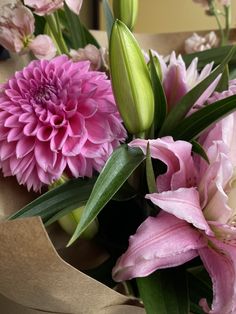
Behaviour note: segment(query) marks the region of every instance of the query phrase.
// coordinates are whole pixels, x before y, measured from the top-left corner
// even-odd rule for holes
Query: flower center
[[[56,88],[54,86],[46,84],[46,85],[41,86],[37,89],[35,93],[34,98],[38,103],[42,104],[50,100],[56,99],[55,98],[56,95],[57,97]]]

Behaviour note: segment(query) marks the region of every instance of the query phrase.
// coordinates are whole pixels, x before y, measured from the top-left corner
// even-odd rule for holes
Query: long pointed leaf
[[[193,59],[197,57],[198,59],[198,68],[203,68],[206,64],[212,62],[213,60],[216,65],[220,64],[225,57],[230,51],[232,48],[232,46],[226,46],[222,47],[219,47],[210,49],[203,51],[185,55],[183,57],[186,66],[190,65]],[[230,62],[231,63],[235,64],[236,62],[236,54],[235,52]]]
[[[236,109],[236,94],[227,98],[218,101],[212,104],[208,105],[197,111],[183,120],[178,126],[169,133],[176,139],[180,139],[188,141],[195,139],[202,132],[212,124],[216,122],[223,117]]]
[[[156,129],[160,129],[165,119],[167,112],[167,104],[166,99],[162,85],[162,84],[156,69],[153,55],[152,54],[150,50],[149,54],[150,58],[150,68],[151,78],[154,95],[155,103],[154,124],[154,129],[155,127],[154,134],[156,130]],[[157,62],[159,62],[158,59]]]
[[[172,313],[177,314],[189,314],[189,299],[188,295],[187,282],[185,270],[175,268],[162,271],[158,271],[144,278],[137,278],[137,282],[140,294],[145,306],[146,314],[168,314]]]
[[[93,187],[95,181],[94,179],[84,180],[78,179],[74,179],[42,195],[17,212],[12,215],[8,218],[10,220],[18,218],[37,216],[41,216],[42,220],[45,222],[52,218],[55,215],[62,211],[66,213],[75,209],[84,204],[88,199]]]
[[[103,5],[103,9],[105,17],[106,25],[106,29],[108,38],[108,42],[109,40],[112,28],[114,22],[114,18],[109,4],[108,0],[104,0],[102,1]]]
[[[102,209],[111,199],[129,177],[133,172],[141,163],[146,157],[139,148],[131,148],[123,145],[114,152],[107,162],[99,176],[94,186],[93,190],[85,208],[79,224],[78,225],[68,245],[72,244],[95,218]]]
[[[223,73],[225,67],[228,63],[236,51],[236,47],[233,47],[227,56],[217,68],[208,76],[191,90],[190,90],[170,112],[167,117],[160,131],[159,136],[168,135],[173,129],[177,127],[181,120],[182,120],[193,105],[199,98],[209,85],[217,78],[219,74]]]

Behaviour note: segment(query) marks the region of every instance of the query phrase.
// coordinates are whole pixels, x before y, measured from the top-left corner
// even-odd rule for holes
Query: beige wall
[[[195,3],[191,0],[139,0],[139,14],[138,19],[135,30],[137,32],[160,33],[172,32],[187,31],[199,30],[216,29],[217,25],[213,17],[206,16],[203,9],[200,5]],[[235,28],[236,22],[236,0],[231,0],[233,8],[232,7],[233,16],[232,20],[232,24]],[[102,9],[100,7],[100,14],[101,28],[104,29],[104,18],[102,13]]]

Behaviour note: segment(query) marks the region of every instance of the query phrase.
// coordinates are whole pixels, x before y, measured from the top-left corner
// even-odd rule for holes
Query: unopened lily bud
[[[117,20],[114,24],[111,34],[109,51],[110,63],[110,68],[113,90],[119,111],[126,127],[131,134],[137,134],[145,131],[149,129],[153,121],[154,113],[154,97],[150,78],[148,68],[141,50],[135,38],[128,28],[121,21]]]
[[[85,206],[82,206],[64,216],[58,220],[59,225],[63,228],[64,231],[70,235],[74,235],[73,234],[81,218]],[[90,239],[94,237],[97,234],[98,230],[98,224],[97,220],[94,220],[86,229],[81,235],[81,237],[88,239]]]
[[[138,12],[138,0],[113,0],[113,10],[115,18],[119,19],[120,20],[124,23],[125,23],[127,27],[132,30],[135,24],[137,18]]]
[[[80,220],[85,207],[86,206],[80,206],[80,207],[72,211],[60,218],[57,221],[64,231],[70,235],[74,235],[73,234]],[[81,237],[89,239],[93,238],[97,233],[98,231],[98,221],[94,220],[86,229],[81,235]],[[55,181],[49,186],[49,190],[51,190],[55,188],[60,186],[68,181],[69,179],[64,173],[59,179]]]

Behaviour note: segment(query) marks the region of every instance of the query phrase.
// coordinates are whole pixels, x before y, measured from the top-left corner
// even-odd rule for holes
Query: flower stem
[[[230,32],[231,20],[231,5],[227,5],[229,6],[224,6],[225,14],[225,44],[228,44]]]
[[[58,15],[56,12],[55,15],[53,14],[45,16],[46,20],[51,31],[55,40],[56,40],[59,54],[64,54],[62,53],[69,54],[68,48],[64,40],[61,29]]]

